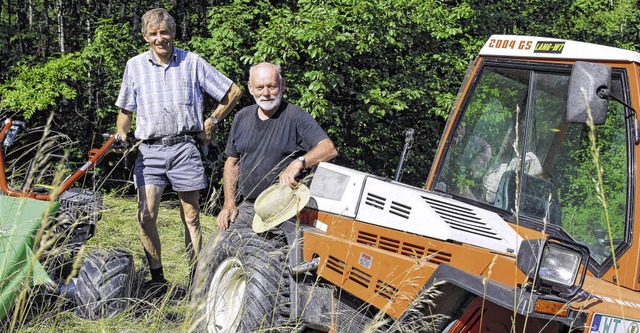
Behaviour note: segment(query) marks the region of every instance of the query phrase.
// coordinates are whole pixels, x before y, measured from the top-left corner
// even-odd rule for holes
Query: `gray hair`
[[[155,25],[163,24],[168,28],[172,35],[175,35],[176,31],[176,23],[174,19],[165,9],[161,8],[156,8],[146,12],[141,18],[142,24],[141,30],[143,34],[146,34],[148,26]]]
[[[275,64],[267,62],[263,62],[255,64],[254,64],[250,67],[249,74],[249,81],[251,81],[251,76],[253,72],[254,68],[260,65],[268,64],[276,68],[277,76],[278,74],[279,85],[282,85],[283,79],[281,72],[281,68],[280,65]]]

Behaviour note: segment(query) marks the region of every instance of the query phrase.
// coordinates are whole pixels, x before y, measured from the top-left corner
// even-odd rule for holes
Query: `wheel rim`
[[[209,290],[207,294],[206,310],[207,326],[207,331],[211,333],[219,333],[236,332],[243,307],[243,301],[247,283],[247,279],[241,261],[236,258],[228,258],[222,262],[215,272],[213,277],[210,282]]]

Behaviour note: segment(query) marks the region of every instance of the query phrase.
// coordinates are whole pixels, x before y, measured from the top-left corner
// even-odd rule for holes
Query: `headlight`
[[[529,281],[533,289],[539,292],[557,294],[564,296],[570,297],[574,295],[581,289],[587,269],[589,254],[588,248],[584,245],[552,237],[542,240],[523,241],[518,251],[517,262],[518,267],[529,277]]]
[[[539,270],[539,277],[543,283],[565,288],[569,288],[572,287],[576,279],[579,267],[582,259],[580,254],[570,249],[567,249],[557,244],[551,243],[547,243],[543,252]]]

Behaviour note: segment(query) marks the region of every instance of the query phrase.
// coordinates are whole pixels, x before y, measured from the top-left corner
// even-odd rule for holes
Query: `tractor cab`
[[[462,99],[452,115],[427,186],[438,193],[496,212],[515,227],[529,230],[586,245],[589,251],[588,270],[591,275],[638,290],[638,235],[634,236],[635,154],[638,139],[636,113],[632,106],[638,106],[638,53],[580,42],[513,36],[492,36],[470,69],[467,82],[462,88]],[[616,273],[616,264],[622,269]]]

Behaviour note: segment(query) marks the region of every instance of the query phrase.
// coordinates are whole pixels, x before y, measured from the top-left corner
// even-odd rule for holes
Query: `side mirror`
[[[605,124],[606,116],[608,108],[608,99],[610,91],[612,68],[606,65],[580,61],[574,63],[570,79],[567,103],[567,121],[577,123],[587,123],[590,113],[595,125]]]

